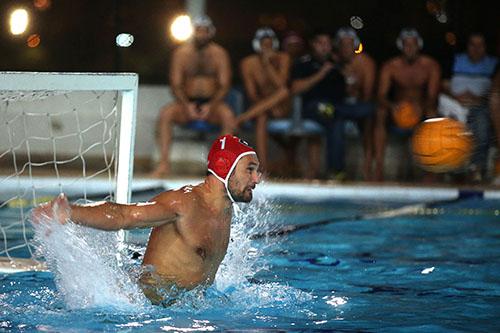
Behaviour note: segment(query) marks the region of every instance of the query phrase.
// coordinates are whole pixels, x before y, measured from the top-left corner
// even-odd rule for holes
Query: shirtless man
[[[208,155],[208,174],[203,183],[195,186],[186,186],[178,190],[163,192],[148,202],[125,205],[105,202],[82,205],[69,204],[64,194],[50,202],[34,209],[32,215],[33,223],[50,223],[55,217],[61,223],[70,222],[98,229],[109,230],[144,228],[153,227],[147,246],[143,261],[150,269],[143,272],[140,281],[145,294],[154,304],[167,305],[175,300],[176,293],[202,285],[208,285],[213,282],[218,268],[226,253],[229,241],[233,202],[250,202],[253,196],[252,191],[260,181],[259,162],[255,151],[239,138],[229,135],[224,135],[215,140]]]
[[[169,158],[169,151],[172,135],[172,124],[186,124],[193,121],[204,121],[222,126],[222,134],[232,133],[235,126],[235,118],[231,110],[223,100],[230,87],[231,71],[228,53],[219,45],[212,41],[215,29],[210,19],[204,15],[193,20],[194,36],[192,41],[181,46],[174,51],[170,71],[170,80],[172,92],[176,98],[175,102],[162,108],[159,117],[159,136],[161,151],[161,159],[159,164],[152,175],[158,177],[168,175],[170,171]]]
[[[267,152],[268,142],[267,121],[270,116],[276,118],[281,118],[287,115],[290,109],[289,96],[289,92],[287,88],[290,66],[290,59],[287,53],[278,51],[279,47],[279,42],[273,30],[269,28],[260,28],[255,34],[252,44],[255,54],[245,57],[241,63],[241,72],[245,87],[246,93],[252,105],[249,110],[242,114],[237,119],[238,126],[254,117],[256,120],[256,149],[260,158],[261,166],[263,170],[267,170]]]
[[[384,156],[386,141],[386,121],[387,115],[395,111],[399,102],[411,102],[420,113],[420,117],[432,117],[436,115],[436,105],[440,84],[441,69],[438,63],[430,57],[419,53],[423,46],[422,38],[415,29],[403,29],[400,33],[396,43],[402,54],[387,61],[383,66],[380,73],[379,86],[377,95],[379,104],[376,116],[375,133],[375,156],[376,160],[375,179],[379,181],[383,180],[384,162]],[[394,100],[390,101],[388,96],[391,88],[394,92]]]
[[[365,180],[371,180],[371,167],[373,152],[373,116],[374,112],[373,97],[373,91],[376,72],[376,65],[374,60],[365,52],[357,54],[354,51],[360,47],[360,41],[355,31],[351,28],[346,27],[338,30],[335,37],[335,43],[338,53],[337,55],[342,66],[342,72],[345,78],[346,84],[346,98],[342,107],[337,108],[335,115],[335,121],[336,125],[334,129],[335,143],[333,147],[337,162],[337,172],[342,172],[345,167],[345,129],[345,120],[350,119],[356,121],[358,125],[363,131],[363,142],[365,157],[363,172]]]

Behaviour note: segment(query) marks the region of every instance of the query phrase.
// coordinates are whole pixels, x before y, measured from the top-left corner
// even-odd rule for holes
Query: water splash
[[[60,294],[69,308],[113,307],[127,310],[142,309],[150,304],[137,285],[137,278],[141,271],[136,262],[133,268],[128,260],[121,259],[129,265],[122,265],[115,255],[120,252],[120,244],[116,233],[87,228],[71,223],[61,225],[53,221],[44,221],[35,227],[35,239],[38,244],[38,253],[45,258],[50,269],[55,275],[55,283]],[[266,254],[273,247],[279,247],[280,243],[275,238],[256,241],[251,239],[251,235],[275,228],[277,223],[276,217],[280,207],[265,199],[261,199],[245,207],[238,217],[233,218],[230,241],[227,253],[219,269],[213,286],[209,288],[197,288],[184,294],[172,308],[182,311],[189,310],[201,311],[214,308],[225,309],[230,308],[237,311],[263,307],[286,309],[303,304],[312,299],[312,295],[290,286],[273,281],[254,283],[254,278],[260,271],[270,269]],[[135,274],[130,273],[135,270]]]
[[[35,225],[35,240],[38,245],[38,253],[44,257],[50,270],[54,273],[56,286],[68,307],[73,309],[106,306],[122,309],[142,307],[147,303],[134,278],[127,273],[125,266],[120,265],[116,255],[119,251],[120,245],[117,237],[117,233],[100,231],[69,223],[62,225],[55,221],[46,219],[39,224]]]
[[[312,299],[312,295],[295,288],[275,282],[265,282],[257,284],[251,282],[259,272],[270,269],[266,253],[270,252],[271,248],[280,246],[280,242],[277,238],[263,240],[259,242],[251,239],[252,235],[275,229],[278,223],[283,222],[277,220],[281,207],[268,199],[261,198],[250,205],[244,207],[240,215],[232,219],[231,238],[227,253],[220,267],[213,286],[234,304],[241,304],[243,308],[263,307],[267,306],[276,307],[288,307],[306,302]]]

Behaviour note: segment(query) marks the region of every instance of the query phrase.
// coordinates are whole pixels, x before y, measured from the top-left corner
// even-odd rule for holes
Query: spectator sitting
[[[427,117],[432,117],[436,115],[436,104],[440,83],[441,70],[439,64],[431,57],[420,53],[423,46],[423,41],[416,29],[402,29],[395,43],[402,54],[389,60],[381,67],[378,90],[378,108],[376,112],[375,129],[375,156],[376,160],[375,179],[379,181],[383,180],[384,168],[384,157],[386,142],[386,122],[388,114],[394,116],[404,108],[400,107],[405,104],[411,106],[406,108],[414,113],[413,117],[418,120]],[[389,93],[392,88],[394,98],[389,100]]]
[[[268,167],[267,153],[268,141],[267,121],[269,117],[280,118],[287,116],[290,110],[289,93],[287,86],[289,76],[290,64],[290,59],[287,53],[279,52],[279,42],[273,30],[269,28],[261,28],[256,31],[252,44],[255,53],[244,58],[241,62],[241,72],[247,96],[252,104],[251,107],[237,118],[237,124],[240,125],[251,119],[256,119],[256,150],[260,160],[261,168],[266,171]]]
[[[282,41],[282,50],[290,55],[291,63],[293,63],[302,56],[304,55],[305,47],[305,43],[303,38],[297,33],[293,31],[289,31],[285,36]]]
[[[487,170],[487,160],[491,134],[491,124],[490,113],[488,107],[488,98],[491,87],[492,79],[498,60],[496,57],[487,55],[485,39],[481,33],[473,33],[468,38],[466,53],[460,53],[455,56],[450,83],[448,88],[451,95],[461,106],[467,110],[466,114],[467,124],[474,137],[475,146],[471,161],[470,170],[471,181],[480,181],[485,177]]]
[[[194,33],[193,40],[177,48],[173,54],[170,70],[170,81],[172,92],[177,101],[162,108],[160,112],[158,127],[159,131],[159,141],[161,149],[161,160],[151,176],[158,177],[165,176],[170,173],[169,152],[172,134],[172,124],[185,124],[195,121],[199,121],[222,125],[221,134],[231,134],[235,127],[235,118],[230,108],[225,104],[223,100],[230,87],[231,71],[229,57],[227,51],[212,40],[216,30],[209,17],[201,16],[193,19]]]
[[[334,124],[333,120],[334,104],[340,103],[344,100],[345,94],[345,85],[344,78],[339,69],[334,63],[332,57],[332,41],[330,35],[323,31],[317,31],[310,37],[311,54],[303,57],[294,65],[292,72],[292,80],[291,89],[294,94],[301,94],[303,102],[303,118],[315,120],[323,126],[326,130],[327,152],[327,169],[331,171],[334,165],[333,146],[335,137],[333,132]],[[308,171],[306,175],[307,178],[317,178],[319,175],[321,159],[321,138],[317,136],[308,138],[309,164]]]
[[[373,152],[373,116],[375,108],[372,103],[374,82],[376,73],[376,65],[373,59],[364,52],[356,55],[355,51],[360,45],[360,41],[355,31],[351,28],[346,27],[338,30],[335,37],[335,43],[338,53],[337,55],[342,65],[342,72],[345,78],[346,84],[346,98],[344,103],[336,108],[334,116],[334,127],[333,131],[334,139],[333,147],[334,163],[334,170],[336,174],[336,178],[343,178],[345,174],[345,120],[355,120],[359,127],[363,129],[363,143],[365,155],[363,173],[365,180],[371,180],[371,168]]]

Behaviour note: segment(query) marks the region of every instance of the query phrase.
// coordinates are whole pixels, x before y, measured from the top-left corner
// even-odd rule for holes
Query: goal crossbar
[[[98,90],[105,91],[120,91],[121,106],[119,141],[117,166],[115,199],[117,203],[126,203],[130,202],[133,167],[133,155],[134,149],[138,83],[138,74],[134,73],[87,73],[65,72],[0,72],[0,91],[94,91]]]

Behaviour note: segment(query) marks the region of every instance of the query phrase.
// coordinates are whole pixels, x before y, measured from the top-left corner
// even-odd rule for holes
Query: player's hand
[[[269,64],[271,63],[271,59],[275,56],[276,52],[272,49],[265,49],[267,50],[262,50],[262,58],[265,64]]]
[[[200,106],[200,111],[198,115],[200,120],[206,120],[211,112],[212,106],[210,103],[205,103]]]
[[[31,213],[31,219],[32,223],[37,224],[46,224],[50,222],[55,220],[61,224],[67,223],[70,219],[71,213],[71,209],[66,195],[61,193],[61,194],[51,201],[40,205],[34,208]]]
[[[326,75],[327,74],[334,68],[334,64],[332,63],[333,62],[327,61],[326,62],[325,61],[319,71],[322,75]]]
[[[199,118],[199,114],[197,105],[194,103],[188,103],[186,106],[188,117],[192,120],[198,120]]]

